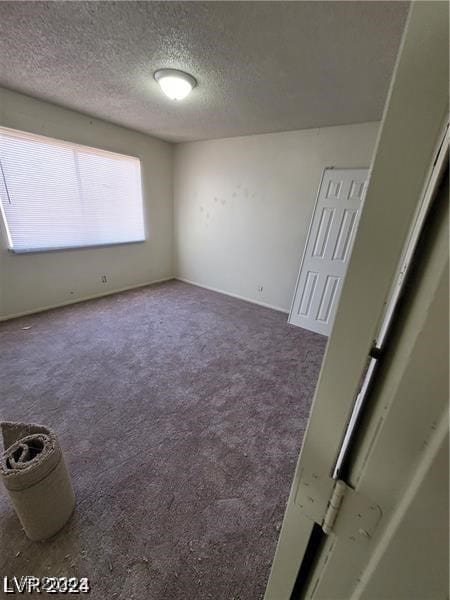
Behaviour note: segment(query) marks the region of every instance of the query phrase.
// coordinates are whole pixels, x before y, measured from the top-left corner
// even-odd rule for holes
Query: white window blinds
[[[0,128],[0,202],[10,248],[16,252],[27,252],[134,242],[145,240],[140,170],[140,161],[135,158],[37,136]]]

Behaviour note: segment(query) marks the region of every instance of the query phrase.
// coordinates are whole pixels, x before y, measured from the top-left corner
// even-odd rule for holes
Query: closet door
[[[368,169],[329,169],[324,171],[304,253],[289,321],[290,323],[328,336],[332,326],[357,227],[365,193]]]

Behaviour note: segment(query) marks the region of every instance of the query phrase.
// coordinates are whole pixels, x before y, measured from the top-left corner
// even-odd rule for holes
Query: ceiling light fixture
[[[163,92],[172,100],[181,100],[185,98],[197,84],[196,78],[182,71],[174,69],[159,69],[154,74],[154,78],[159,84]]]

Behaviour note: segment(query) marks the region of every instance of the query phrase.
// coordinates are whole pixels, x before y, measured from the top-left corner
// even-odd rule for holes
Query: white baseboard
[[[252,299],[217,288],[201,284],[181,277],[175,276],[174,279],[202,288],[218,293],[222,294],[241,300],[267,308],[281,312],[285,314],[289,314],[289,310],[288,310],[266,303]]]
[[[160,279],[124,287],[74,299],[59,303],[31,309],[29,310],[3,316],[0,316],[0,322],[34,314],[61,307],[83,302],[90,300],[107,296],[122,292],[172,280],[175,279],[183,282],[192,285],[241,300],[280,312],[285,314],[289,314],[288,310],[266,303],[252,299],[217,288],[205,285],[180,277],[172,276]]]
[[[175,279],[175,277],[171,276],[165,278],[115,289],[100,293],[82,297],[55,304],[37,308],[31,309],[30,310],[3,316],[0,316],[0,322],[9,320],[49,310],[98,298],[111,295],[118,293],[151,285]]]

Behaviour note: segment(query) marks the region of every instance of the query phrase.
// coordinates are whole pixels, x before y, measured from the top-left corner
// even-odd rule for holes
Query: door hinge
[[[366,542],[371,539],[382,516],[381,508],[374,502],[352,488],[342,480],[334,480],[330,477],[322,478],[316,473],[307,473],[303,472],[299,482],[295,499],[295,503],[306,516],[321,526],[325,534],[334,535],[340,539],[350,542]]]
[[[323,519],[322,525],[322,529],[325,534],[330,534],[333,528],[346,492],[347,486],[342,480],[337,480],[331,494],[326,512]]]

